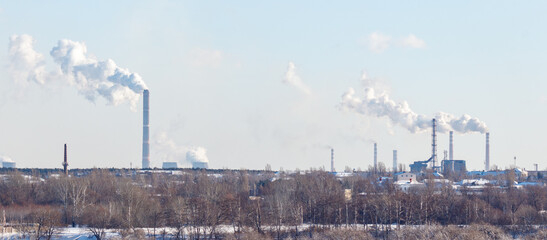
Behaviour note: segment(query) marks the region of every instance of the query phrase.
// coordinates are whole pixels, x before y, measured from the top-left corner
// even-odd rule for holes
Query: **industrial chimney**
[[[144,90],[143,95],[143,144],[142,155],[143,153],[142,160],[142,167],[143,169],[150,168],[149,144],[149,92],[148,90]]]
[[[374,173],[377,173],[377,143],[374,143]]]
[[[393,172],[396,173],[397,171],[397,150],[393,150]]]
[[[453,157],[453,131],[450,131],[449,142],[449,160],[454,160]]]
[[[435,170],[436,168],[436,162],[437,158],[436,149],[436,120],[434,117],[432,120],[432,169]]]
[[[62,165],[63,165],[64,171],[65,176],[68,176],[68,169],[67,152],[67,144],[64,144],[64,161]]]
[[[487,132],[486,135],[486,147],[485,156],[486,154],[485,159],[485,171],[489,171],[490,164],[489,153],[489,132]]]
[[[335,172],[334,163],[334,150],[335,149],[331,148],[331,172]]]

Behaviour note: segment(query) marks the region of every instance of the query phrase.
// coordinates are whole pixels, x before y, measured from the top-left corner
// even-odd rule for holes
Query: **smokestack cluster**
[[[489,153],[490,148],[489,147],[489,135],[490,135],[488,131],[486,134],[486,147],[485,156],[486,154],[485,159],[485,171],[489,171],[490,164]]]
[[[149,150],[150,152],[149,141],[149,92],[148,90],[144,90],[143,95],[143,139],[142,160],[142,168],[146,169],[151,167],[150,166],[150,161]]]
[[[374,164],[373,162],[374,166],[374,171],[376,174],[377,170],[377,143],[374,143]]]
[[[335,172],[334,163],[334,150],[335,149],[331,148],[331,172]]]
[[[396,173],[397,171],[397,150],[393,150],[393,172]]]
[[[449,140],[449,160],[454,160],[453,157],[453,131],[450,131]]]
[[[355,95],[355,90],[351,88],[343,94],[340,106],[345,109],[361,114],[369,116],[374,116],[379,118],[386,117],[390,119],[393,124],[402,126],[413,133],[425,131],[430,127],[429,123],[431,118],[425,115],[414,112],[406,101],[403,101],[398,103],[391,99],[389,95],[385,92],[378,92],[372,87],[373,83],[364,73],[363,80],[368,85],[364,90],[365,95],[361,98]],[[483,133],[487,132],[487,128],[486,124],[478,119],[465,114],[458,118],[450,113],[439,112],[433,117],[437,119],[438,130],[441,134],[450,131],[455,131],[461,133],[478,132]]]

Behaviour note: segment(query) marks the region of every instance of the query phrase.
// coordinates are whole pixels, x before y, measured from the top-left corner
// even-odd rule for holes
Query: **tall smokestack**
[[[62,165],[63,165],[64,171],[64,173],[67,177],[68,175],[68,169],[67,152],[67,144],[64,144],[64,161]]]
[[[374,171],[376,174],[377,170],[377,143],[374,143]]]
[[[143,153],[142,160],[142,168],[150,168],[149,144],[149,92],[148,90],[144,90],[143,95],[143,144],[142,155]]]
[[[334,150],[335,149],[331,148],[331,172],[335,172],[334,163]]]
[[[454,160],[453,157],[453,131],[450,131],[449,144],[449,160]]]
[[[432,120],[432,158],[433,156],[432,163],[432,169],[435,170],[436,166],[436,162],[437,158],[436,149],[437,144],[436,143],[436,120],[434,117]]]
[[[397,150],[393,150],[393,171],[394,173],[397,172]]]
[[[486,135],[486,149],[485,154],[486,152],[485,161],[485,171],[489,171],[490,164],[489,153],[489,132],[487,132]]]

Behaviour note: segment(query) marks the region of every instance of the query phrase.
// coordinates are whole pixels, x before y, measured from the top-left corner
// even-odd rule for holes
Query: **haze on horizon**
[[[532,169],[535,162],[543,169],[547,114],[547,31],[543,25],[547,19],[542,11],[547,3],[539,1],[518,2],[496,1],[446,3],[398,2],[387,5],[371,1],[356,1],[338,4],[325,1],[260,3],[251,1],[230,2],[102,1],[90,3],[65,1],[23,3],[1,1],[0,9],[0,155],[9,156],[20,167],[61,168],[64,142],[68,144],[70,168],[141,166],[142,134],[142,89],[150,88],[151,167],[161,167],[162,161],[177,161],[188,167],[187,155],[210,160],[209,168],[262,169],[269,163],[273,169],[309,169],[330,166],[330,146],[335,149],[337,171],[346,167],[366,169],[373,162],[373,143],[378,142],[379,161],[391,168],[392,150],[397,149],[399,163],[407,164],[429,158],[431,139],[428,124],[432,117],[442,118],[438,146],[439,160],[448,148],[448,130],[455,130],[455,159],[467,160],[468,169],[482,170],[484,166],[484,132],[491,132],[490,163],[503,168],[512,165],[516,155],[518,167]]]

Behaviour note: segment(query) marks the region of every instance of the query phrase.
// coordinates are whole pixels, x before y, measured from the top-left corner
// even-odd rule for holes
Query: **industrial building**
[[[2,168],[16,168],[16,163],[10,158],[6,156],[0,156],[0,159],[2,163]]]
[[[452,173],[464,173],[467,171],[466,168],[466,161],[464,160],[442,160],[441,163],[441,170],[444,175],[446,175]]]
[[[436,141],[436,121],[434,118],[432,121],[432,153],[431,157],[427,160],[421,161],[416,161],[410,165],[410,171],[414,173],[421,173],[425,172],[428,168],[428,164],[431,164],[430,169],[432,169],[434,173],[441,173],[446,174],[467,172],[466,164],[466,160],[454,160],[454,146],[453,131],[449,131],[449,157],[450,158],[446,159],[446,150],[445,153],[445,159],[441,161],[440,166],[437,166]],[[485,161],[485,170],[488,171],[490,167],[490,132],[485,133],[486,138]],[[394,157],[395,160],[395,154]]]
[[[208,167],[208,163],[206,162],[192,162],[192,168],[199,169],[207,169]]]
[[[177,169],[178,167],[178,166],[177,162],[163,162],[162,167],[162,169]]]

